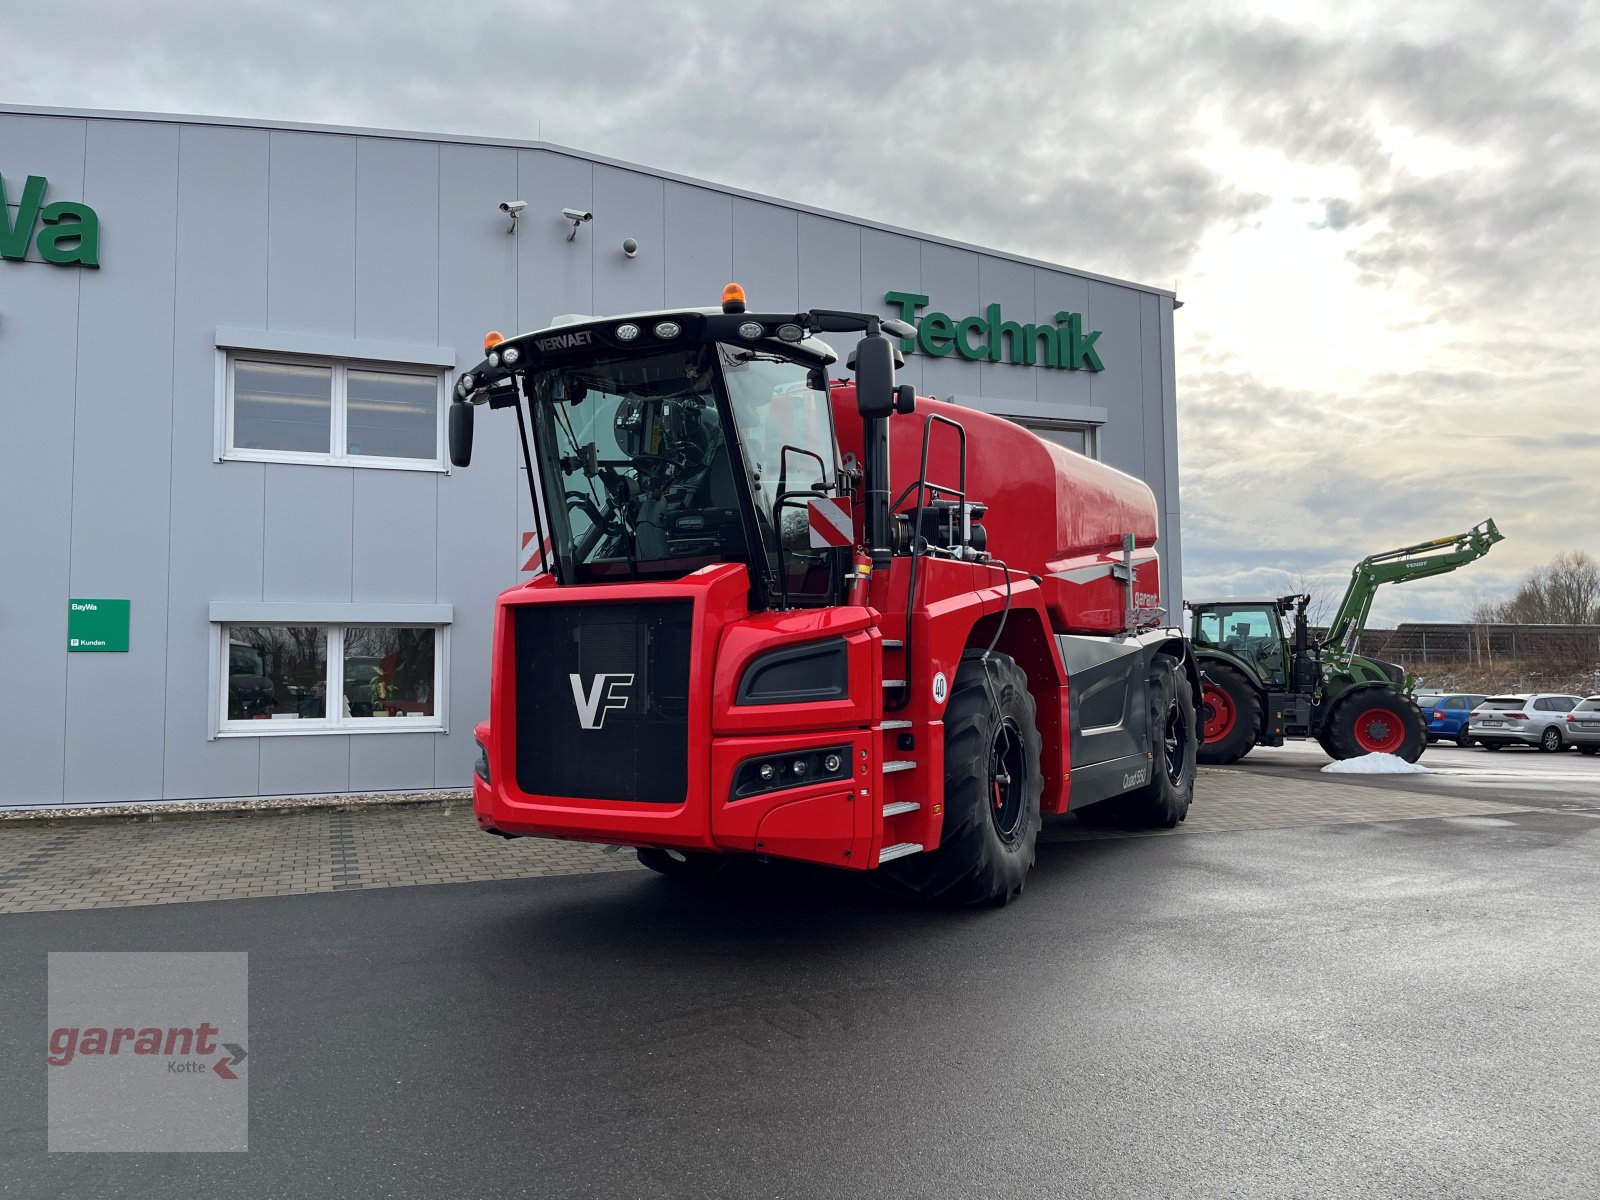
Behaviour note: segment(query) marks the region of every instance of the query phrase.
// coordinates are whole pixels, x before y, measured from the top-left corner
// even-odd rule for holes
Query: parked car
[[[1583,700],[1565,719],[1567,739],[1584,755],[1594,755],[1600,751],[1600,694]]]
[[[1472,745],[1473,740],[1468,731],[1469,718],[1473,710],[1486,701],[1486,696],[1469,694],[1428,694],[1415,697],[1423,717],[1428,723],[1427,734],[1429,742],[1452,738],[1461,748]]]
[[[1520,744],[1535,746],[1548,753],[1563,749],[1567,739],[1566,715],[1584,701],[1576,695],[1539,693],[1502,695],[1488,698],[1472,712],[1469,721],[1469,736],[1489,750],[1498,750],[1507,745]]]

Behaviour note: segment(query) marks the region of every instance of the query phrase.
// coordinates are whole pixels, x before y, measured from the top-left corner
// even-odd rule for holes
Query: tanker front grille
[[[531,795],[681,804],[687,793],[687,731],[692,605],[687,600],[623,604],[533,604],[516,607],[513,624],[516,701],[516,773],[519,789]]]

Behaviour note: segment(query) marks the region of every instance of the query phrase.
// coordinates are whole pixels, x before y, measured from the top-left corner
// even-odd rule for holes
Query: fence
[[[1600,694],[1600,625],[1550,625],[1487,623],[1405,623],[1392,630],[1368,630],[1361,639],[1360,652],[1400,664],[1423,679],[1427,686],[1478,691],[1556,691]]]

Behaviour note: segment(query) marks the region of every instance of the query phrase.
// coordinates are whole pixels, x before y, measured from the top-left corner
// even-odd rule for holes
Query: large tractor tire
[[[1414,701],[1397,691],[1387,688],[1365,688],[1341,698],[1330,717],[1326,733],[1331,752],[1337,759],[1350,759],[1374,753],[1392,754],[1408,762],[1417,762],[1426,747],[1426,726]]]
[[[1023,670],[1006,654],[970,651],[963,655],[944,716],[945,746],[944,819],[940,846],[930,851],[898,859],[879,869],[884,876],[919,898],[963,906],[1004,905],[1021,893],[1034,860],[1041,819],[1041,739],[1036,726],[1036,709]]]
[[[1225,765],[1242,759],[1256,744],[1262,720],[1262,707],[1257,691],[1240,671],[1226,663],[1214,663],[1205,668],[1202,679],[1201,713],[1206,739],[1198,750],[1198,762],[1211,765]]]
[[[1149,784],[1135,792],[1090,808],[1091,814],[1098,808],[1112,809],[1123,822],[1140,826],[1171,829],[1185,820],[1193,799],[1197,759],[1196,712],[1192,686],[1180,662],[1160,654],[1153,660],[1147,679],[1151,727],[1152,777]]]

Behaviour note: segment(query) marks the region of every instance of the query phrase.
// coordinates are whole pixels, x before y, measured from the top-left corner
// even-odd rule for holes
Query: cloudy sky
[[[1600,4],[1563,0],[1287,4],[1230,0],[1198,3],[714,3],[584,0],[568,3],[365,3],[334,0],[56,0],[6,17],[7,102],[200,113],[542,139],[1119,277],[1176,288],[1187,592],[1278,590],[1283,570],[1342,577],[1361,554],[1457,530],[1493,514],[1510,540],[1465,573],[1384,593],[1375,619],[1453,619],[1563,548],[1600,553],[1600,333]]]

